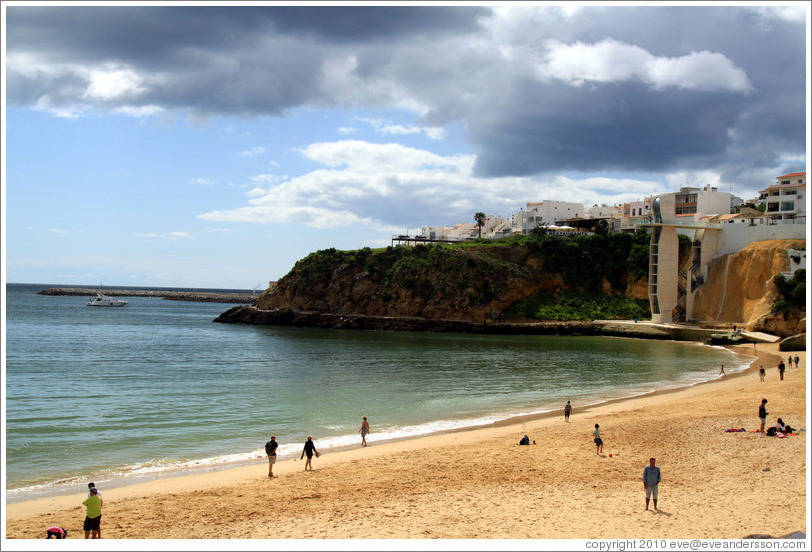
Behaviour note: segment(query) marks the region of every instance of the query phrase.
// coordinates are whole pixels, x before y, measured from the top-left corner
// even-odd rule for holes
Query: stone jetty
[[[250,293],[228,292],[206,292],[152,289],[110,289],[63,287],[56,287],[38,291],[38,295],[63,296],[80,296],[93,297],[100,290],[105,296],[136,297],[158,297],[169,300],[200,302],[231,303],[256,305],[258,296]]]

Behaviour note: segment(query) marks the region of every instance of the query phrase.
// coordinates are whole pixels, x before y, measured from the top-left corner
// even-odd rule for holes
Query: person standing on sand
[[[797,369],[799,366],[799,360],[800,360],[798,355],[797,354],[794,358],[795,366]]]
[[[366,439],[366,435],[370,433],[369,424],[366,416],[363,416],[363,419],[361,427],[359,431],[362,437],[362,447],[367,447]]]
[[[278,444],[275,440],[275,436],[271,436],[270,441],[265,444],[265,450],[268,458],[269,464],[269,470],[268,477],[274,477],[272,470],[274,465],[276,461],[277,456],[276,451],[278,447]]]
[[[596,445],[596,454],[600,455],[603,451],[603,442],[601,436],[600,428],[599,424],[595,424],[595,428],[593,432],[594,441]]]
[[[760,421],[760,433],[763,437],[764,432],[764,428],[768,412],[766,408],[767,400],[766,398],[763,398],[760,405],[759,410],[759,414],[758,414]]]
[[[89,484],[88,482],[88,497],[92,496],[90,490],[94,488],[96,488],[98,497],[102,499],[103,499],[103,497],[101,491],[97,488],[96,487],[94,482],[90,482]]]
[[[564,412],[565,422],[569,422],[569,418],[572,411],[572,407],[570,401],[567,401],[567,403],[564,408]]]
[[[793,356],[791,355],[789,355],[788,359],[788,363],[787,363],[789,368],[792,368],[793,360]]]
[[[784,377],[784,374],[786,367],[783,361],[783,360],[779,362],[778,367],[780,381],[783,381]]]
[[[320,455],[316,449],[311,436],[308,436],[301,455],[300,458],[301,460],[306,454],[307,458],[305,466],[305,470],[306,472],[309,468],[312,472],[312,456],[315,454],[317,458]]]
[[[657,506],[658,496],[658,485],[661,480],[660,468],[655,465],[655,458],[650,458],[650,464],[644,468],[643,477],[643,481],[646,497],[646,510],[648,510],[650,499],[653,499],[654,510],[658,510]]]
[[[765,378],[766,372],[762,364],[759,370],[759,377],[761,382],[765,382]]]
[[[82,503],[86,508],[86,517],[84,523],[85,539],[91,538],[91,531],[93,539],[101,539],[100,523],[102,512],[102,500],[98,495],[98,490],[93,486],[90,490],[90,496]]]

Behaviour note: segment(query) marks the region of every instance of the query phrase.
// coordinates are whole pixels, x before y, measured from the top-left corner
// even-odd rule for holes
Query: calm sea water
[[[306,435],[312,435],[321,451],[358,444],[361,416],[368,416],[372,428],[369,443],[487,424],[522,414],[559,410],[568,399],[577,409],[603,401],[717,378],[720,363],[729,371],[745,368],[749,360],[722,349],[686,343],[570,336],[503,336],[353,331],[215,324],[212,320],[231,305],[132,297],[125,308],[89,308],[84,297],[52,297],[35,295],[44,286],[9,284],[6,289],[6,453],[7,499],[16,500],[63,492],[74,492],[89,480],[111,484],[191,469],[219,467],[264,458],[263,444],[272,432],[278,437],[281,458],[298,455]]]

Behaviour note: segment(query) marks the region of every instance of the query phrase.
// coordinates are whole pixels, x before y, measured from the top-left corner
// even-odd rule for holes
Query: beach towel
[[[734,428],[729,428],[731,429],[725,429],[725,432],[744,432],[747,431],[743,428],[738,429]]]

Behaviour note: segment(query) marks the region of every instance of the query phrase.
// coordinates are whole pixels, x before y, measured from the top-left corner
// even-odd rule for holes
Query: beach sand
[[[778,379],[778,345],[758,344],[758,358],[746,372],[685,389],[615,402],[584,410],[576,403],[569,424],[559,414],[490,427],[376,445],[374,418],[368,448],[349,449],[313,458],[314,472],[303,472],[304,461],[290,460],[277,463],[273,480],[267,477],[267,463],[153,481],[127,487],[104,489],[103,539],[483,539],[741,538],[753,533],[780,536],[807,529],[807,471],[808,436],[805,431],[788,438],[763,437],[749,431],[758,428],[757,410],[762,397],[768,398],[769,426],[780,416],[794,427],[806,428],[806,354],[800,353],[802,369],[788,369],[783,382]],[[5,505],[7,539],[43,538],[49,524],[69,528],[71,538],[83,538],[84,491],[76,494]],[[641,472],[653,455],[662,471],[658,511],[646,511]],[[591,435],[595,423],[601,424],[605,455],[598,456]],[[762,363],[767,370],[767,382],[760,383],[756,371]],[[517,446],[524,433],[537,444]],[[733,349],[753,355],[752,344]],[[748,432],[728,433],[724,429],[744,427]]]

